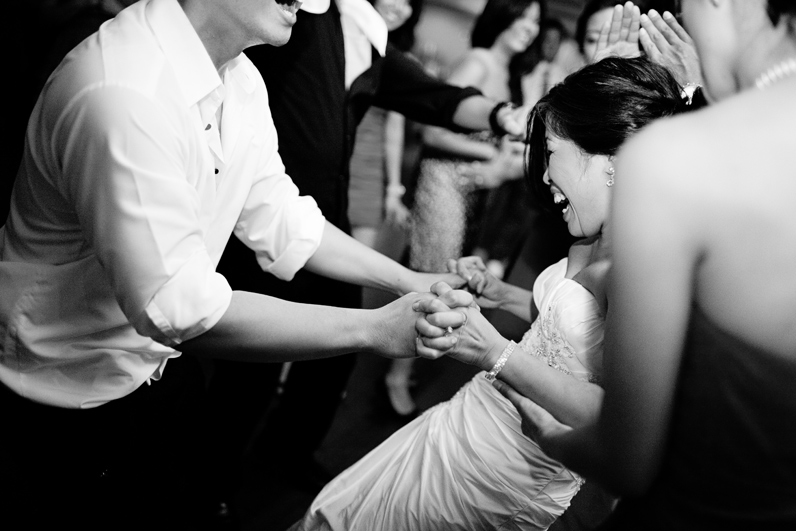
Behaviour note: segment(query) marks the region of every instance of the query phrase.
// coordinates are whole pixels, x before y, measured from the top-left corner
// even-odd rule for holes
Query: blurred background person
[[[486,132],[464,135],[436,127],[427,127],[423,135],[424,145],[411,213],[409,261],[410,268],[421,271],[444,271],[448,260],[474,248],[481,216],[486,215],[486,190],[496,188],[506,179],[516,179],[522,176],[522,147]],[[471,32],[471,48],[447,78],[448,82],[461,86],[475,86],[492,99],[521,103],[519,67],[524,66],[519,57],[528,52],[538,35],[545,4],[538,0],[489,0],[475,22]],[[410,391],[413,362],[392,363],[385,380],[390,401],[398,414],[407,417],[415,414],[416,406]],[[477,164],[469,174],[463,170],[475,161],[483,161],[484,165]]]

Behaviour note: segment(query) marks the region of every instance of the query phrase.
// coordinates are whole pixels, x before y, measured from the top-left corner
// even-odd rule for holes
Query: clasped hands
[[[418,314],[415,325],[417,355],[434,360],[445,355],[489,371],[500,353],[502,336],[481,314],[480,307],[494,308],[498,306],[501,295],[501,282],[488,272],[482,260],[477,257],[467,257],[449,261],[449,271],[464,280],[464,289],[454,289],[446,282],[436,282],[430,289],[437,298],[427,297],[415,301],[412,307]]]
[[[430,288],[436,298],[426,297],[414,302],[411,308],[420,314],[416,321],[416,353],[422,357],[436,359],[445,355],[488,371],[493,367],[506,342],[500,334],[481,314],[480,307],[499,308],[505,295],[503,282],[490,274],[480,257],[465,257],[458,260],[451,260],[448,265],[449,271],[456,274],[466,282],[465,289],[454,289],[447,283],[439,281]],[[525,435],[552,450],[561,436],[565,436],[572,429],[554,418],[549,412],[518,392],[507,383],[496,380],[493,384],[516,408],[522,419],[522,430]]]

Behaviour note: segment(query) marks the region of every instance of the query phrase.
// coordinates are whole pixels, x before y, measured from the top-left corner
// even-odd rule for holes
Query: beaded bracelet
[[[505,348],[495,364],[489,372],[484,375],[485,379],[490,382],[494,381],[499,373],[503,368],[517,345],[514,341],[510,341]]]

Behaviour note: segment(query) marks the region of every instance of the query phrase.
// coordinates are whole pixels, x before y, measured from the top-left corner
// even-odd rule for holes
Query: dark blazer
[[[289,42],[282,47],[260,46],[249,49],[246,53],[260,70],[268,90],[273,117],[279,137],[279,151],[288,172],[303,194],[314,196],[328,221],[348,231],[347,217],[349,161],[353,148],[356,128],[368,108],[373,105],[398,112],[415,121],[462,130],[453,124],[452,117],[461,100],[481,93],[473,88],[460,88],[445,84],[427,74],[418,62],[389,45],[385,57],[380,57],[374,50],[372,67],[354,81],[347,92],[345,86],[344,42],[339,12],[334,1],[325,14],[315,15],[300,11]]]

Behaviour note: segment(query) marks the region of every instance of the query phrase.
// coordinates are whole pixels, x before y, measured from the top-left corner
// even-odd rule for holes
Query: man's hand
[[[667,68],[682,86],[690,83],[702,85],[702,74],[698,56],[692,39],[671,13],[665,12],[662,17],[654,10],[650,10],[648,14],[642,15],[640,20],[641,28],[639,36],[641,44],[646,53],[652,61]]]
[[[629,58],[640,56],[639,40],[640,24],[640,9],[629,1],[623,5],[618,5],[614,7],[611,21],[602,27],[593,61],[593,63],[610,56]]]
[[[417,349],[418,337],[415,325],[420,314],[414,308],[420,300],[435,300],[435,294],[426,292],[427,293],[410,293],[380,308],[368,311],[369,324],[365,329],[372,352],[390,358],[412,358],[418,355]]]
[[[522,418],[521,426],[523,434],[536,442],[553,458],[556,453],[556,442],[558,438],[570,432],[571,428],[557,421],[549,412],[518,392],[508,384],[499,380],[495,380],[492,385],[512,403]]]

